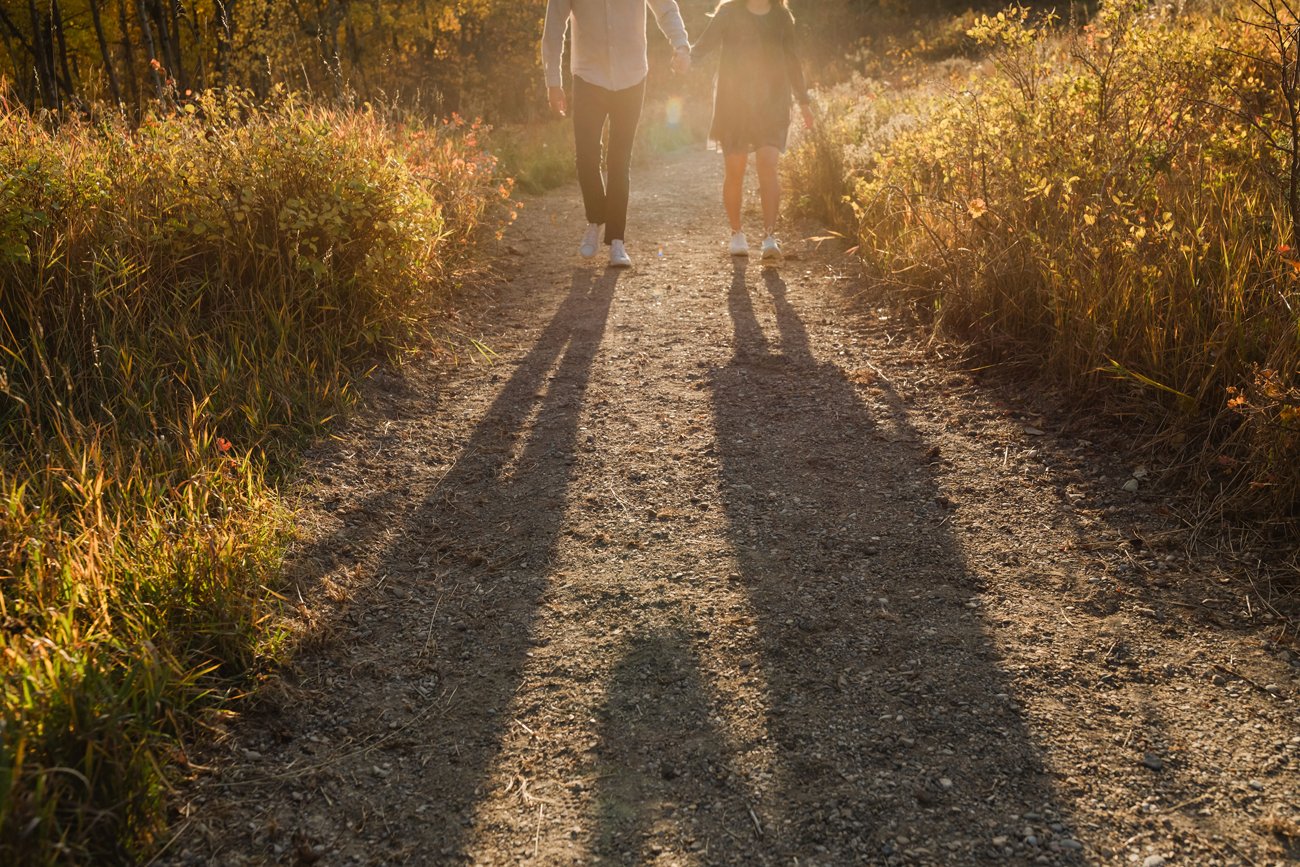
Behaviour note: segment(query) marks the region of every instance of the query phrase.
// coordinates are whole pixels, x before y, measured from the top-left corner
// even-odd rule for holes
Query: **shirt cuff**
[[[562,87],[563,85],[562,73],[558,72],[553,73],[549,71],[545,73],[545,82],[547,87]]]

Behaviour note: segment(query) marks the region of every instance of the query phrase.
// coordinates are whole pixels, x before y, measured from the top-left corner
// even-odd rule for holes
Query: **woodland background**
[[[234,87],[264,98],[276,84],[335,100],[403,100],[437,114],[481,115],[494,122],[531,120],[544,110],[538,67],[538,36],[545,0],[136,0],[5,0],[0,5],[0,72],[12,97],[31,109],[84,109],[107,102],[136,114],[153,100],[182,101],[209,87]],[[895,18],[916,13],[931,14],[943,8],[941,0],[888,7],[872,0],[824,0],[797,8],[810,41],[829,50],[815,56],[831,56],[877,26],[881,12]],[[683,0],[680,5],[693,32],[702,26],[714,0]]]

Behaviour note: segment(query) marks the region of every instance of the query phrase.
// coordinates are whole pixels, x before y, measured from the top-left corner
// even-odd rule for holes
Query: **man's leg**
[[[601,171],[601,135],[610,107],[611,91],[591,84],[575,76],[572,112],[574,127],[577,174],[584,202],[587,221],[594,224],[603,224],[607,222],[607,194]]]
[[[605,239],[606,243],[624,239],[630,188],[630,160],[645,91],[645,80],[637,85],[611,94],[609,143],[606,157],[607,175],[607,201]]]

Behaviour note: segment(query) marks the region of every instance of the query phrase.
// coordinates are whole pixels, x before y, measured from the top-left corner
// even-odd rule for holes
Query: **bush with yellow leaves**
[[[1125,0],[1111,0],[1084,26],[1068,26],[1019,6],[977,19],[968,31],[983,57],[931,67],[900,86],[858,78],[825,95],[827,124],[786,163],[806,205],[838,218],[857,239],[859,253],[875,283],[927,309],[938,328],[986,347],[994,355],[1033,365],[1082,394],[1123,400],[1124,411],[1142,413],[1182,442],[1243,469],[1209,478],[1217,503],[1268,520],[1291,520],[1300,485],[1293,434],[1282,419],[1300,373],[1300,265],[1289,245],[1293,232],[1288,212],[1287,111],[1268,57],[1267,32],[1225,12],[1178,11]],[[1253,403],[1266,392],[1277,406],[1253,414],[1227,405],[1229,396]],[[1269,371],[1267,387],[1257,385],[1259,369]]]

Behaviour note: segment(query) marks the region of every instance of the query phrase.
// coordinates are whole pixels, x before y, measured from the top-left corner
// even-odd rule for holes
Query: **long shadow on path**
[[[1064,806],[1056,802],[1036,749],[1007,692],[997,653],[982,624],[961,552],[943,527],[944,515],[918,439],[889,384],[878,381],[869,405],[839,367],[816,359],[806,330],[777,271],[764,270],[761,288],[750,288],[745,267],[737,266],[727,299],[736,339],[733,359],[713,375],[713,400],[730,532],[755,611],[777,771],[762,797],[769,863],[939,862],[962,863],[1049,856],[1054,862],[1075,860]]]
[[[423,603],[373,605],[363,634],[350,645],[350,658],[332,664],[334,695],[321,718],[340,717],[347,738],[382,745],[339,764],[339,774],[352,785],[333,786],[303,808],[322,817],[307,832],[339,853],[372,863],[453,863],[468,856],[474,814],[509,725],[508,704],[519,689],[561,527],[578,448],[578,424],[594,358],[601,345],[619,273],[579,270],[552,319],[484,413],[445,476],[411,503],[391,494],[367,509],[386,515],[392,543],[372,560],[394,593]],[[402,828],[419,828],[419,852]]]
[[[702,666],[690,636],[680,629],[662,628],[636,635],[612,648],[620,660],[612,675],[601,714],[598,787],[593,862],[605,864],[632,864],[653,862],[662,845],[704,849],[710,842],[716,848],[750,831],[743,805],[749,800],[746,788],[730,770],[734,759],[726,739],[709,717],[717,699],[701,671]]]
[[[454,467],[438,486],[433,497],[413,519],[406,549],[392,556],[418,560],[436,570],[446,561],[461,575],[461,590],[430,630],[448,702],[447,710],[420,730],[432,753],[423,775],[438,786],[431,794],[437,798],[444,854],[465,851],[464,830],[503,739],[508,702],[518,689],[547,575],[562,524],[577,451],[578,423],[594,357],[600,346],[618,278],[617,271],[595,272],[575,271],[573,286],[548,326],[484,416]]]

